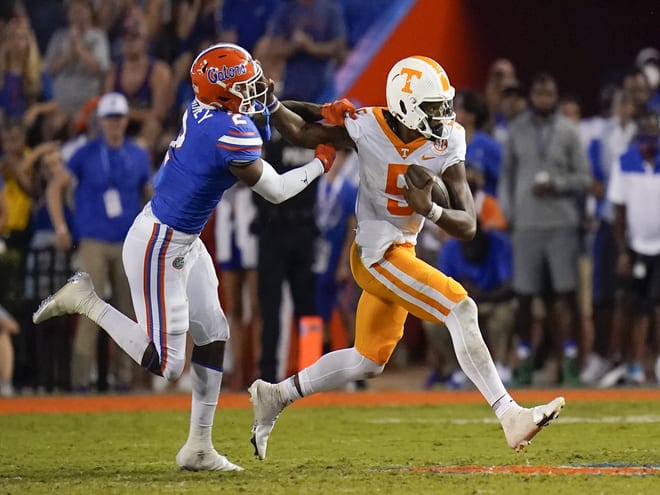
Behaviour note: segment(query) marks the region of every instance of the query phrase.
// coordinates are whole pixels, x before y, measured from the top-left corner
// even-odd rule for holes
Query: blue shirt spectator
[[[126,140],[118,150],[111,148],[100,138],[85,145],[72,156],[68,164],[69,169],[79,181],[75,190],[76,218],[76,227],[81,238],[91,238],[111,242],[122,242],[132,223],[143,204],[143,188],[149,181],[150,176],[148,155],[144,150],[132,142]],[[108,190],[116,190],[119,195],[121,206],[117,215],[107,215],[105,198]]]
[[[278,8],[282,0],[224,0],[221,5],[218,20],[218,31],[220,40],[237,44],[252,53],[258,41],[264,34],[270,17]]]
[[[29,106],[28,100],[24,90],[24,80],[23,76],[9,72],[5,72],[0,91],[0,106],[6,117],[23,117]],[[48,73],[41,71],[41,90],[38,99],[39,103],[53,100],[52,79]]]
[[[464,284],[473,286],[484,292],[494,291],[511,281],[513,272],[511,255],[512,251],[511,242],[506,234],[496,231],[480,231],[484,242],[478,244],[474,241],[463,243],[456,239],[449,239],[443,246],[439,254],[437,266],[444,274]],[[464,244],[470,245],[468,249]]]
[[[496,195],[497,191],[497,182],[499,177],[502,157],[502,149],[500,143],[482,131],[475,131],[471,141],[467,144],[466,155],[466,161],[476,165],[482,170],[484,177],[484,191],[492,195]]]

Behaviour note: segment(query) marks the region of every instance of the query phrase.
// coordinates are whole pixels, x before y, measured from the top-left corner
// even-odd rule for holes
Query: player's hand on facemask
[[[322,105],[321,114],[327,124],[343,126],[346,115],[353,119],[355,118],[356,110],[355,106],[346,98],[341,98],[343,99],[333,101],[332,103],[326,103]]]
[[[315,157],[319,159],[322,163],[324,168],[324,173],[327,173],[331,168],[336,157],[336,150],[334,146],[329,144],[318,144],[315,149]]]

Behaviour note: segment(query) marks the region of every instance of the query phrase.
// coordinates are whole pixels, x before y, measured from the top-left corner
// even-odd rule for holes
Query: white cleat
[[[279,415],[287,404],[282,397],[278,386],[259,379],[256,379],[248,389],[253,407],[253,414],[254,420],[251,441],[255,449],[255,456],[262,460],[266,458],[267,443],[270,434]]]
[[[516,451],[520,451],[530,444],[533,437],[540,431],[558,417],[559,413],[566,403],[563,397],[558,397],[544,405],[537,406],[532,408],[510,408],[506,411],[501,423],[508,445]]]
[[[68,314],[80,314],[88,316],[90,311],[96,302],[100,300],[94,291],[94,287],[89,274],[82,272],[78,272],[70,277],[65,285],[54,294],[44,299],[38,308],[33,314],[32,318],[34,323],[38,324],[53,317]]]
[[[228,460],[225,456],[219,454],[214,448],[198,450],[185,444],[176,455],[176,461],[181,470],[198,471],[242,471],[245,469]]]

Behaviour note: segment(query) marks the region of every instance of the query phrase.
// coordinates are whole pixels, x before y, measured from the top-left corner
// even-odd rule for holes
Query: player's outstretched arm
[[[330,169],[334,161],[336,152],[332,145],[320,144],[315,148],[315,158],[307,164],[290,170],[283,174],[278,174],[268,162],[262,159],[258,159],[247,165],[233,165],[229,168],[233,174],[253,190],[271,203],[278,204],[296,195],[308,186],[311,182]]]
[[[319,104],[289,100],[280,102],[290,110],[302,117],[306,122],[317,122],[322,120],[329,125],[334,125],[343,126],[346,118],[354,118],[357,111],[354,105],[347,98],[343,98],[329,103]]]
[[[269,95],[270,99],[268,105],[271,112],[270,121],[286,140],[297,146],[308,148],[314,148],[318,145],[324,143],[332,144],[337,149],[355,149],[355,144],[344,127],[333,125],[323,125],[315,121],[323,118],[321,105],[305,102],[287,102],[287,105],[281,104],[273,95]],[[288,108],[289,103],[305,116],[305,118]]]

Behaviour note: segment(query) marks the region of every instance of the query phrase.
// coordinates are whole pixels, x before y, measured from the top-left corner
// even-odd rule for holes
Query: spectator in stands
[[[173,63],[174,85],[188,85],[188,72],[193,59],[199,51],[217,40],[217,30],[216,17],[218,9],[217,1],[209,0],[179,0],[173,3],[172,10],[173,21],[172,26],[174,34],[174,58]],[[252,15],[248,13],[247,21]]]
[[[636,67],[640,69],[645,74],[650,86],[652,94],[648,103],[650,109],[660,114],[660,51],[652,47],[646,47],[638,52],[635,62]]]
[[[342,9],[336,0],[296,0],[288,2],[283,2],[275,12],[269,23],[265,55],[267,59],[281,59],[284,64],[284,80],[282,91],[282,98],[316,102],[321,102],[324,92],[333,87],[334,73],[337,63],[342,61],[346,52],[346,24]]]
[[[628,336],[630,343],[629,363],[621,363],[619,368],[623,368],[624,374],[619,374],[617,378],[624,377],[631,383],[640,385],[646,382],[645,363],[647,355],[647,339],[650,323],[654,320],[655,338],[660,337],[660,217],[656,214],[660,209],[660,115],[646,109],[637,117],[638,133],[636,138],[612,169],[606,196],[614,206],[614,233],[617,249],[617,273],[625,278],[626,303],[634,304],[631,312],[632,330]],[[656,359],[656,371],[660,362]],[[610,385],[617,381],[611,380]]]
[[[44,139],[43,130],[43,117],[57,110],[57,104],[53,99],[52,82],[49,74],[41,69],[41,58],[37,44],[26,18],[15,18],[5,27],[3,39],[0,45],[0,116],[12,118],[22,118],[30,138],[30,144],[37,144]]]
[[[545,271],[547,267],[555,308],[554,324],[563,347],[562,380],[565,385],[577,385],[579,381],[578,338],[577,270],[580,245],[579,225],[580,213],[576,199],[586,192],[590,179],[588,162],[576,127],[557,112],[558,90],[555,79],[546,72],[534,77],[530,93],[531,112],[521,116],[511,124],[504,155],[502,172],[498,186],[498,197],[512,229],[514,274],[513,285],[518,301],[517,331],[519,339],[516,381],[518,385],[531,385],[534,366],[533,351],[531,347],[532,300],[544,290]]]
[[[284,0],[224,0],[221,4],[219,13],[217,30],[218,34],[218,41],[238,44],[253,54],[262,64],[265,73],[276,82],[281,81],[282,77],[282,62],[268,57],[268,40],[264,37],[269,19]]]
[[[24,296],[31,308],[37,307],[40,301],[63,285],[72,272],[72,261],[73,249],[61,250],[56,247],[56,235],[48,211],[46,201],[46,188],[52,177],[63,171],[64,163],[59,142],[43,142],[25,156],[26,167],[33,171],[31,193],[33,204],[31,223],[32,235],[27,253]],[[62,391],[70,391],[70,377],[71,351],[75,318],[67,315],[49,320],[39,325],[32,331],[34,352],[32,365],[36,374],[36,384],[38,389],[50,392],[57,390]],[[65,218],[68,230],[74,232],[72,205],[66,200],[64,207]],[[77,237],[74,233],[74,246],[77,242]]]
[[[173,101],[174,93],[171,70],[165,62],[149,55],[146,25],[138,16],[125,18],[121,33],[121,54],[119,59],[112,67],[105,79],[105,92],[119,92],[127,98],[129,105],[127,136],[136,140],[148,150],[154,149]]]
[[[29,226],[31,207],[31,199],[29,194],[30,186],[30,171],[22,167],[24,156],[28,151],[26,130],[22,119],[6,119],[1,128],[0,135],[0,142],[3,153],[0,159],[0,172],[3,176],[5,184],[5,196],[7,204],[7,219],[3,233],[6,240],[7,248],[13,249],[22,254],[26,252],[30,237]]]
[[[487,78],[484,90],[484,95],[488,109],[489,115],[489,122],[485,127],[488,132],[495,135],[495,130],[500,126],[505,125],[503,118],[500,112],[500,106],[504,89],[517,83],[516,69],[511,61],[505,58],[498,58],[491,63],[488,70]]]
[[[645,73],[641,69],[633,68],[627,71],[623,77],[622,86],[623,90],[630,94],[633,100],[635,107],[635,114],[637,115],[641,114],[648,109],[652,93],[651,87]]]
[[[470,90],[458,91],[454,103],[456,114],[456,120],[465,128],[467,145],[466,156],[466,161],[478,167],[482,172],[484,181],[482,188],[484,192],[492,195],[496,194],[498,180],[500,172],[502,152],[501,145],[483,130],[488,122],[488,109],[485,101],[478,92]]]
[[[102,79],[110,64],[109,44],[105,32],[93,26],[93,8],[90,0],[68,0],[67,5],[68,26],[56,30],[49,42],[45,58],[46,69],[53,75],[54,95],[55,99],[68,118],[72,119],[89,99],[100,94],[102,86]]]
[[[100,123],[101,136],[78,149],[68,162],[67,166],[52,177],[47,193],[48,208],[56,234],[56,243],[59,248],[65,250],[71,248],[72,238],[64,215],[64,194],[76,181],[74,198],[75,224],[80,239],[78,252],[82,269],[90,275],[95,286],[102,294],[110,284],[115,305],[127,314],[133,313],[129,288],[122,262],[122,243],[131,224],[151,194],[151,162],[146,152],[125,136],[129,111],[127,99],[119,93],[107,93],[99,101],[97,112]],[[72,388],[84,392],[90,385],[90,375],[95,358],[98,327],[91,320],[80,318],[75,336],[72,363]],[[131,388],[133,361],[117,347],[113,346],[111,355],[116,387],[121,390]],[[100,383],[100,389],[106,384]]]
[[[12,380],[14,369],[14,350],[12,340],[12,336],[19,332],[19,326],[16,320],[0,305],[0,399],[14,396],[14,390]]]
[[[144,27],[144,36],[148,41],[150,49],[165,53],[169,47],[161,47],[162,44],[166,44],[164,24],[171,15],[171,2],[166,0],[150,0],[146,1],[124,0],[97,0],[95,4],[96,10],[97,26],[106,33],[109,39],[112,60],[117,60],[121,53],[121,36],[124,29],[125,19],[138,17]]]
[[[502,145],[505,143],[508,135],[508,128],[510,123],[527,110],[528,106],[527,95],[520,83],[516,82],[506,85],[502,91],[499,106],[500,117],[492,132],[493,137]]]
[[[588,341],[585,350],[586,358],[580,381],[589,385],[596,385],[615,362],[620,363],[622,359],[622,350],[618,345],[612,346],[611,334],[613,330],[617,286],[616,265],[616,246],[613,229],[614,211],[606,195],[611,169],[628,147],[637,131],[634,115],[635,107],[631,95],[620,89],[614,98],[612,115],[597,126],[591,125],[591,140],[588,147],[588,155],[591,163],[592,179],[590,194],[594,198],[593,217],[595,224],[591,250],[593,269],[592,288],[593,339]],[[617,314],[616,325],[621,326],[621,317]],[[615,343],[621,340],[615,337]]]
[[[219,41],[238,44],[253,54],[256,46],[266,31],[267,24],[270,17],[277,9],[283,0],[224,0],[221,4],[217,19],[218,23],[217,29]]]

